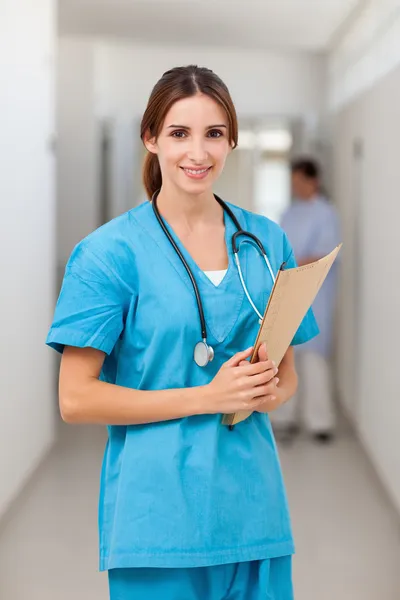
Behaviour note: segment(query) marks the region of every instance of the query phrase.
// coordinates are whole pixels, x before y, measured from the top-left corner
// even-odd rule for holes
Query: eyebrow
[[[190,127],[183,125],[172,125],[168,126],[169,130],[171,128],[176,128],[190,130]],[[206,128],[206,129],[221,128],[225,128],[226,130],[227,126],[224,124],[217,124],[215,125],[211,125]]]

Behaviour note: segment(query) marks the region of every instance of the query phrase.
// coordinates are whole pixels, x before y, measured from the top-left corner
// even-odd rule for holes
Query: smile
[[[192,178],[199,179],[200,179],[204,177],[208,174],[212,167],[207,167],[199,169],[181,167],[181,168],[185,173],[188,176]]]

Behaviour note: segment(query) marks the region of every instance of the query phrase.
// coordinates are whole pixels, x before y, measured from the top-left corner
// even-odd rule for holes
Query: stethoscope
[[[160,190],[154,193],[151,201],[155,215],[159,223],[172,246],[179,257],[187,272],[192,283],[197,302],[201,328],[202,341],[198,342],[194,349],[194,360],[199,367],[204,367],[214,359],[214,349],[207,342],[207,331],[203,307],[198,287],[192,272],[183,255],[167,228],[159,212],[157,205],[157,198]],[[241,236],[247,237],[254,241],[262,255],[265,261],[274,284],[276,279],[262,242],[253,234],[242,229],[237,219],[231,210],[223,200],[214,194],[215,198],[234,223],[237,230],[233,235],[231,240],[233,252],[241,283],[244,291],[254,311],[257,315],[261,324],[263,317],[256,307],[248,291],[243,275],[238,255],[237,239]]]

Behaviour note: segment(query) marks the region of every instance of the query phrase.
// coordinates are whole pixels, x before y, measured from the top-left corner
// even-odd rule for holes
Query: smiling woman
[[[205,186],[188,187],[188,180],[197,182],[207,180],[205,184],[208,188],[218,178],[224,166],[227,155],[237,145],[238,131],[236,111],[225,84],[210,69],[194,67],[179,68],[166,72],[154,88],[142,120],[141,129],[141,136],[149,153],[146,158],[144,169],[144,183],[149,199],[159,188],[184,187],[188,192],[201,193]]]
[[[227,155],[231,151],[233,143],[228,137],[229,131],[228,121],[223,108],[207,95],[198,92],[193,96],[179,100],[169,110],[165,120],[165,124],[159,133],[153,134],[147,131],[144,136],[145,144],[149,152],[149,162],[158,161],[160,167],[161,179],[164,186],[170,186],[174,184],[193,192],[201,193],[205,186],[187,187],[189,183],[181,178],[176,180],[176,176],[184,174],[191,180],[200,181],[207,179],[207,188],[219,176],[224,166]],[[168,125],[168,122],[176,123],[180,119],[181,125]],[[215,122],[223,121],[218,125],[209,124]],[[191,126],[182,124],[190,122]]]
[[[258,364],[248,363],[259,326],[256,307],[262,312],[281,264],[295,265],[290,244],[278,224],[214,197],[213,187],[237,141],[237,116],[225,84],[209,69],[190,66],[170,70],[156,83],[143,118],[141,136],[148,152],[143,177],[150,201],[105,224],[77,245],[70,258],[47,343],[63,353],[60,375],[60,407],[63,418],[70,423],[99,423],[108,425],[109,438],[103,462],[100,499],[100,568],[109,571],[110,600],[144,599],[149,600],[219,600],[236,597],[245,600],[293,600],[291,573],[292,536],[285,492],[268,414],[295,393],[297,381],[291,347],[278,368],[268,359],[267,348],[260,348]],[[307,316],[291,344],[304,343],[318,331],[312,315]],[[244,410],[253,414],[231,431],[221,423],[221,415]],[[257,238],[268,257],[268,269],[253,244]],[[242,264],[240,270],[235,257],[240,245]],[[195,309],[201,314],[201,330]],[[241,277],[249,290],[247,298]]]

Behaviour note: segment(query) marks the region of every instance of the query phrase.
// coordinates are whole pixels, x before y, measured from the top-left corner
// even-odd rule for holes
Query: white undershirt
[[[216,287],[217,286],[221,283],[224,278],[227,271],[227,269],[223,269],[225,270],[205,271],[204,272]]]

